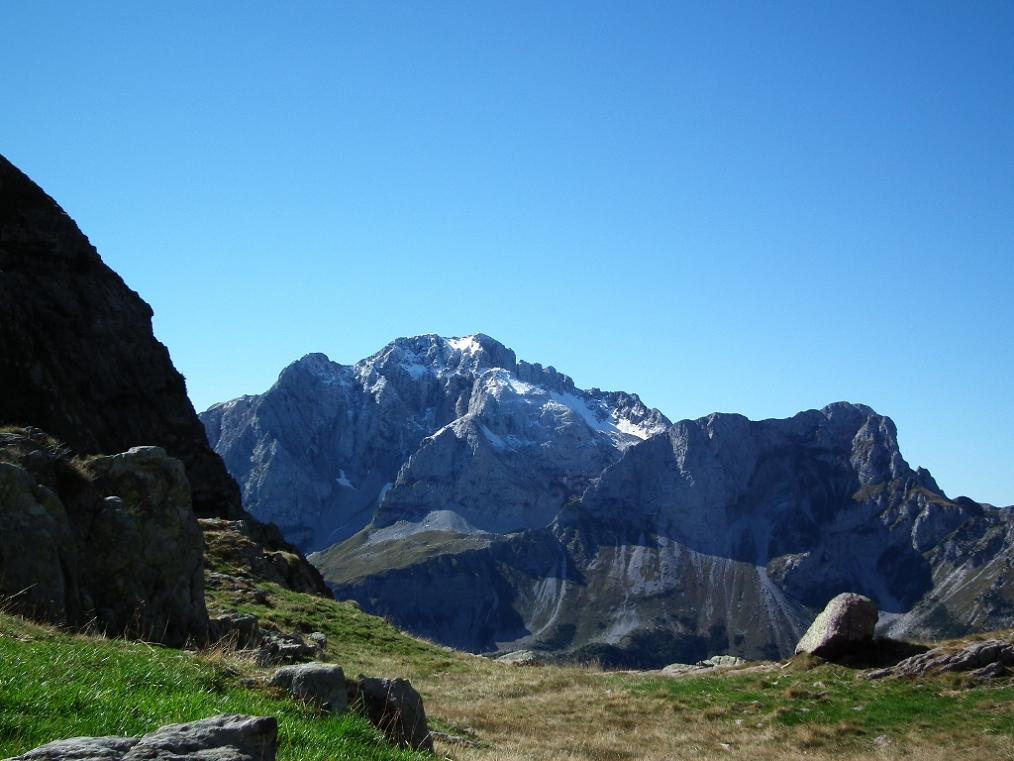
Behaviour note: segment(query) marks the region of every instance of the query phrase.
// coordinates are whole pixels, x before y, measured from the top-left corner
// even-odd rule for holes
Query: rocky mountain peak
[[[514,352],[488,336],[479,334],[463,337],[443,338],[432,333],[413,337],[396,339],[375,354],[357,363],[355,367],[356,374],[364,383],[381,376],[388,378],[406,376],[415,381],[429,375],[440,380],[448,375],[476,375],[489,368],[498,367],[513,371],[517,365]]]
[[[283,374],[290,369],[305,372],[323,380],[328,380],[339,376],[346,367],[331,360],[325,353],[308,353],[282,371]]]
[[[352,366],[338,365],[322,354],[309,354],[284,370],[273,388],[257,397],[214,405],[202,415],[211,441],[243,486],[244,496],[255,515],[279,523],[293,540],[310,550],[326,546],[374,522],[425,521],[424,505],[455,500],[475,525],[511,529],[547,524],[563,504],[578,497],[591,479],[633,444],[665,430],[670,423],[660,412],[647,408],[635,394],[580,390],[570,377],[550,366],[518,361],[514,352],[485,333],[447,338],[432,334],[400,338]],[[500,490],[499,497],[480,499],[457,481],[480,479],[480,472],[457,471],[446,476],[446,458],[463,456],[465,451],[498,474],[486,474],[487,490]],[[521,507],[504,504],[532,488],[532,478],[544,481],[546,494]],[[424,503],[416,491],[428,489]]]

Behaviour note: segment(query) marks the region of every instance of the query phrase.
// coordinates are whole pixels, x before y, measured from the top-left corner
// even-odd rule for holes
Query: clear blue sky
[[[773,418],[841,399],[866,402],[896,419],[907,460],[930,468],[947,491],[1003,505],[1014,499],[1014,2],[661,2],[61,3],[0,1],[0,150],[64,204],[113,267],[156,309],[155,329],[186,376],[195,406],[267,389],[283,366],[310,350],[352,363],[401,334],[488,332],[530,360],[553,364],[583,385],[634,391],[675,419],[722,410]]]

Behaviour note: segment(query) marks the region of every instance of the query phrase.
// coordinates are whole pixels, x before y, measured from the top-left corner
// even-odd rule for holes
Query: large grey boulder
[[[275,672],[271,679],[270,685],[286,690],[299,700],[337,714],[345,712],[348,706],[346,681],[342,668],[332,664],[315,662],[283,667]]]
[[[203,540],[191,506],[190,489],[182,463],[156,447],[138,447],[121,454],[82,461],[41,431],[31,428],[0,433],[0,587],[0,595],[10,598],[10,605],[19,612],[61,624],[80,625],[92,623],[107,634],[146,638],[172,645],[207,639],[208,623],[203,584]]]
[[[806,653],[827,659],[834,659],[872,642],[879,614],[876,606],[870,598],[852,593],[843,593],[832,599],[814,621],[800,640],[795,649],[796,654]]]
[[[207,625],[203,576],[203,539],[191,504],[189,483],[182,461],[172,458],[159,446],[134,447],[124,453],[92,459],[83,468],[100,493],[112,496],[103,500],[104,509],[97,513],[88,531],[84,553],[89,555],[88,581],[98,614],[110,634],[124,633],[182,645],[188,638],[206,639]]]
[[[47,744],[15,758],[11,761],[274,761],[277,747],[277,721],[272,717],[256,717],[237,715],[222,715],[200,721],[169,725],[140,738],[109,737],[68,739]]]
[[[406,679],[371,678],[360,675],[356,680],[348,682],[349,705],[355,710],[363,712],[374,725],[378,727],[392,743],[409,747],[413,749],[433,751],[433,741],[430,734],[421,696]]]

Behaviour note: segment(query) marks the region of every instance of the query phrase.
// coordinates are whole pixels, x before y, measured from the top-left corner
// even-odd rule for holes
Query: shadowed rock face
[[[233,517],[241,515],[239,491],[219,458],[209,447],[201,425],[186,394],[184,379],[174,368],[165,347],[154,338],[151,325],[152,309],[102,261],[93,246],[55,201],[4,158],[0,156],[0,388],[0,423],[38,426],[82,453],[120,452],[134,446],[156,444],[184,463],[193,491],[193,505],[199,515]]]
[[[176,646],[207,639],[208,621],[204,598],[202,536],[190,504],[190,489],[181,463],[156,447],[139,447],[118,455],[97,457],[84,462],[70,459],[65,450],[43,434],[33,431],[0,433],[0,593],[8,607],[44,620],[77,626],[90,624],[113,636],[139,637]]]
[[[46,193],[0,156],[0,424],[11,431],[27,425],[53,436],[28,434],[0,444],[0,595],[15,595],[19,608],[56,621],[81,625],[94,617],[104,630],[176,644],[205,635],[208,625],[203,596],[202,564],[203,544],[195,513],[219,520],[215,559],[244,566],[252,577],[326,594],[318,573],[274,529],[251,521],[241,508],[239,489],[208,442],[167,351],[152,335],[151,308],[104,264],[80,229]],[[71,461],[70,453],[88,456]]]

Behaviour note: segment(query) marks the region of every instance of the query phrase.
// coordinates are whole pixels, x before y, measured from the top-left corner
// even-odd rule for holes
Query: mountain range
[[[894,423],[863,404],[838,403],[780,420],[751,421],[733,413],[673,422],[631,393],[583,390],[554,368],[518,360],[513,351],[485,334],[457,338],[428,335],[397,340],[351,367],[311,353],[286,368],[268,391],[215,405],[200,415],[211,444],[242,488],[244,506],[258,519],[276,523],[288,539],[309,553],[335,593],[420,635],[475,652],[528,648],[615,665],[649,666],[728,653],[754,658],[787,655],[817,610],[840,591],[865,593],[878,603],[884,633],[896,636],[943,636],[1014,625],[1014,592],[1008,591],[1014,552],[1014,520],[1010,510],[944,494],[927,470],[910,468],[899,450]]]

